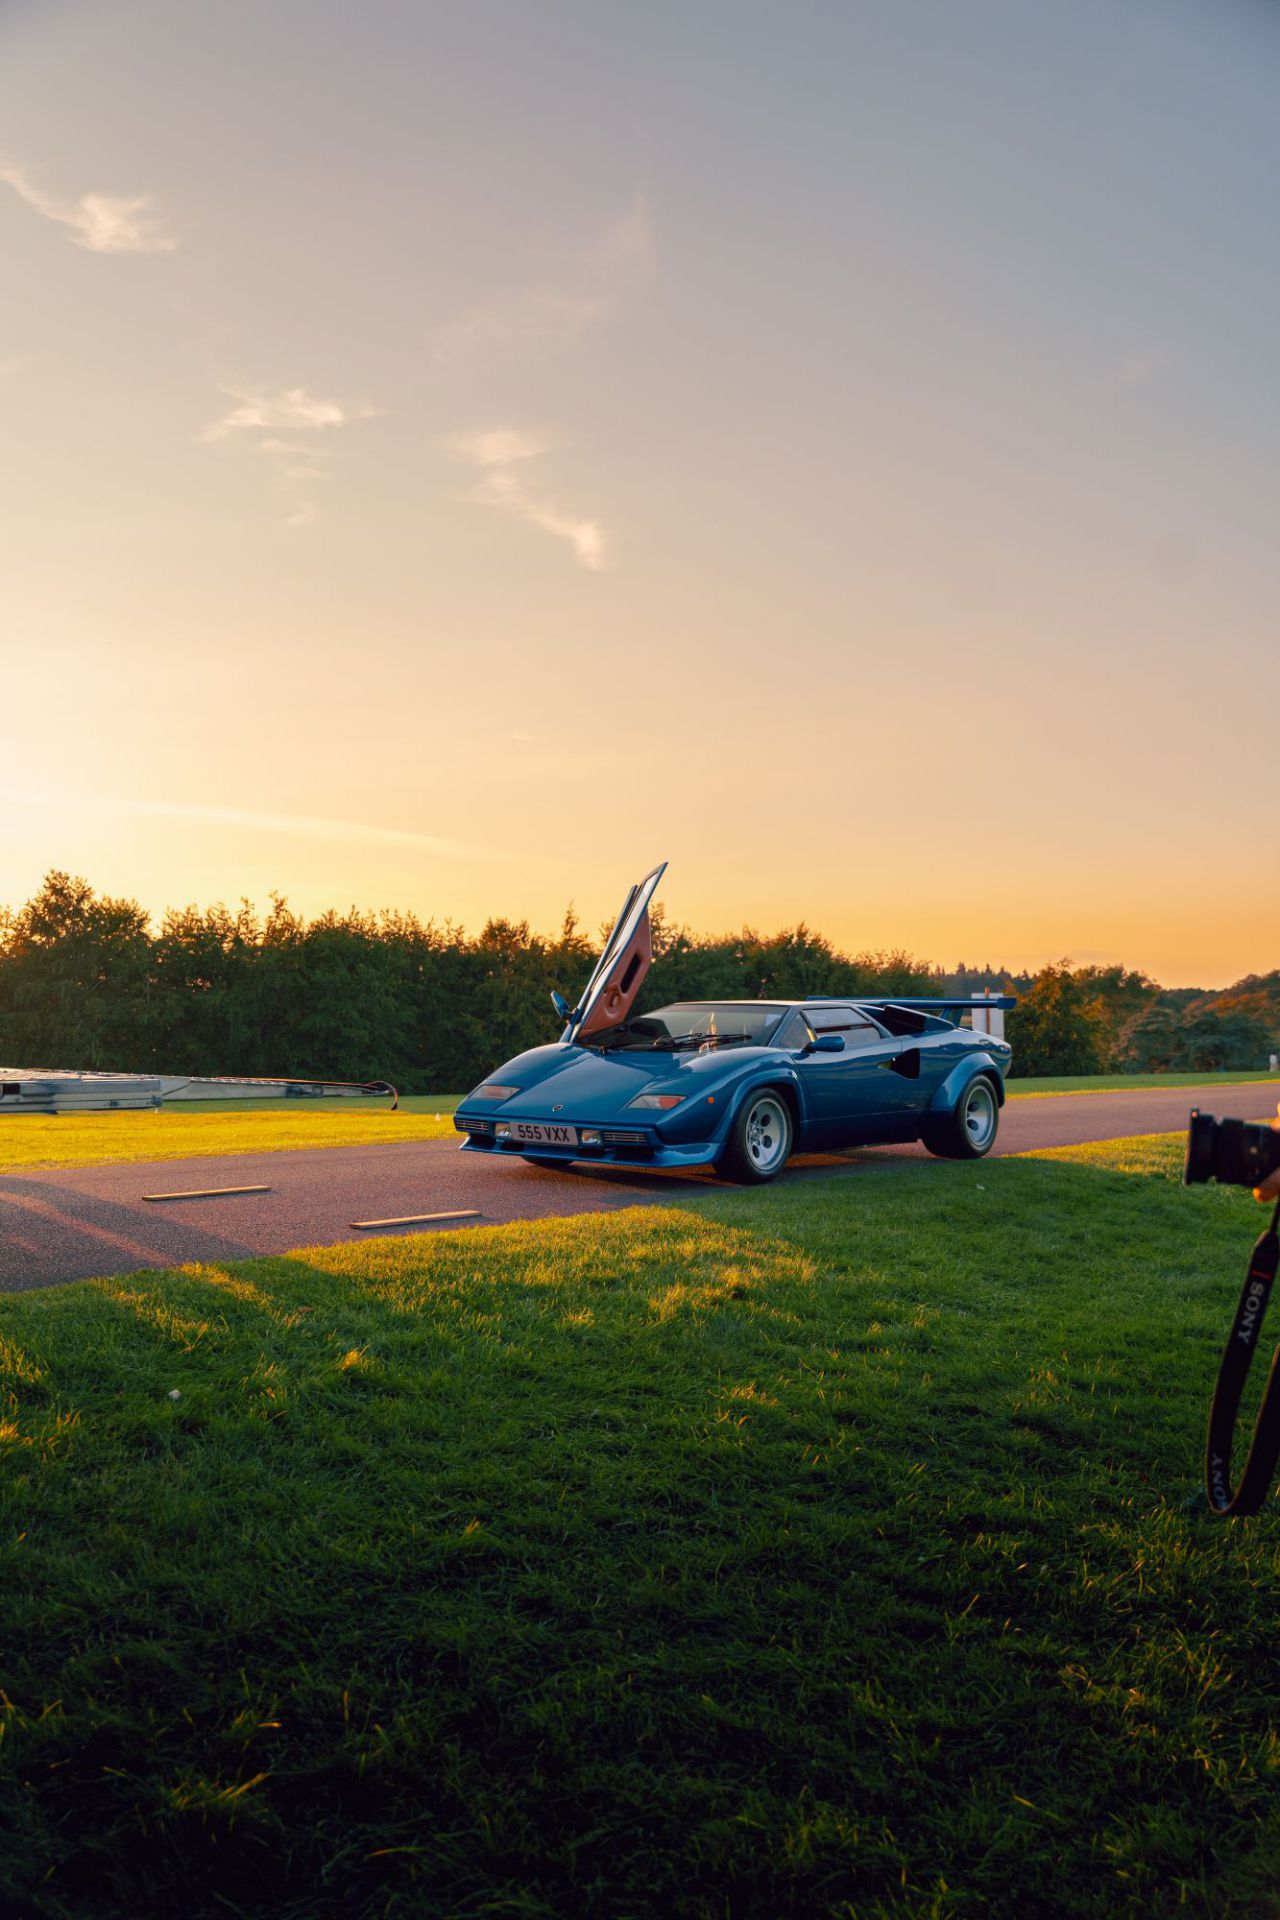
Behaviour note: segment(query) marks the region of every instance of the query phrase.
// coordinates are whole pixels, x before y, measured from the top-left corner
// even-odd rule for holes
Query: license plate
[[[545,1145],[570,1146],[578,1144],[578,1133],[576,1128],[568,1125],[511,1121],[510,1126],[510,1139]]]

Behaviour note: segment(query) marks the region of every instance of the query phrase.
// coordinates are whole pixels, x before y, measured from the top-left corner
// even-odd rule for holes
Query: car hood
[[[747,1068],[765,1058],[769,1050],[756,1047],[731,1047],[703,1053],[674,1054],[622,1051],[606,1053],[569,1044],[532,1050],[504,1064],[488,1077],[495,1082],[520,1086],[520,1093],[503,1102],[484,1102],[469,1094],[459,1110],[491,1112],[505,1117],[542,1117],[561,1110],[567,1120],[601,1121],[615,1117],[641,1092],[673,1092],[684,1098],[715,1095],[717,1088],[739,1079]],[[661,1116],[632,1114],[631,1118],[653,1119]]]
[[[571,1014],[563,1039],[567,1041],[607,1032],[621,1025],[627,1018],[652,962],[652,939],[649,908],[656,889],[667,867],[664,862],[629,890],[613,930],[576,1010]]]

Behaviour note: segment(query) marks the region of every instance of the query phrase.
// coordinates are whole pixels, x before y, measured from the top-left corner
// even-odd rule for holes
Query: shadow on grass
[[[0,1552],[2,1880],[13,1909],[84,1917],[163,1908],[257,1914],[955,1915],[1245,1913],[1275,1857],[1268,1680],[1249,1659],[1280,1598],[1274,1554],[1259,1530],[1199,1527],[1177,1508],[1198,1451],[1201,1392],[1252,1216],[1238,1196],[1178,1193],[1153,1159],[1145,1172],[1022,1159],[966,1168],[913,1164],[612,1214],[370,1244],[54,1291],[0,1310],[10,1423]]]

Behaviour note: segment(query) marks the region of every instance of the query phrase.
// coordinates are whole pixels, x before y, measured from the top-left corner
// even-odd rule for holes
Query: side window
[[[878,1043],[885,1037],[877,1025],[863,1017],[859,1017],[850,1029],[844,1033],[846,1049],[871,1046]]]
[[[781,1049],[796,1051],[807,1045],[811,1037],[811,1030],[805,1017],[797,1011],[793,1011],[785,1020],[771,1044]]]
[[[807,1008],[807,1016],[816,1033],[838,1032],[844,1040],[846,1051],[875,1044],[885,1037],[881,1030],[863,1011],[847,1006],[828,1006]]]
[[[845,1006],[808,1006],[806,1010],[806,1016],[815,1033],[832,1032],[846,1032],[855,1017],[852,1008]]]

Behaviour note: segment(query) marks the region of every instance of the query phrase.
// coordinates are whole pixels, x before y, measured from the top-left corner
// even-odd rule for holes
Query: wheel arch
[[[763,1072],[753,1076],[741,1087],[726,1122],[722,1145],[714,1163],[717,1171],[723,1177],[750,1185],[763,1184],[777,1177],[798,1145],[800,1132],[797,1091],[785,1075]],[[767,1167],[761,1167],[750,1139],[748,1123],[753,1102],[765,1100],[786,1113],[790,1140],[779,1144],[786,1150]]]
[[[741,1087],[731,1109],[729,1124],[730,1130],[737,1121],[745,1104],[762,1092],[775,1091],[786,1101],[790,1115],[794,1136],[798,1136],[803,1124],[803,1114],[798,1087],[793,1078],[775,1071],[762,1073]]]
[[[998,1108],[1002,1108],[1006,1101],[1006,1092],[1000,1068],[993,1056],[983,1050],[968,1055],[957,1064],[941,1083],[932,1096],[926,1111],[932,1115],[947,1112],[953,1109],[973,1080],[980,1076],[988,1078],[993,1084]]]

